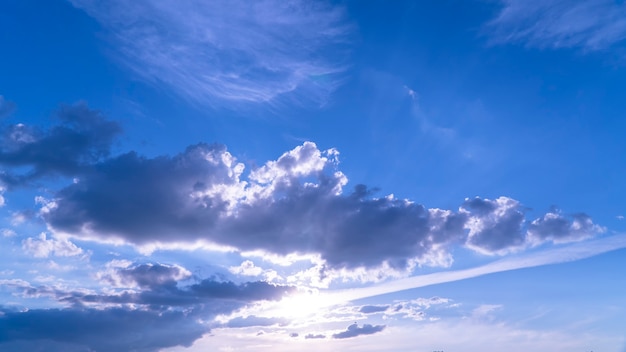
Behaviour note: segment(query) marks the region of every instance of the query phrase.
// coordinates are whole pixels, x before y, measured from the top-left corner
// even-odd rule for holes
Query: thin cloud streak
[[[580,48],[586,51],[604,50],[626,40],[626,7],[624,3],[612,0],[591,0],[587,1],[565,0],[546,0],[538,1],[516,0],[503,0],[503,7],[497,17],[488,24],[487,29],[492,37],[493,43],[521,42],[529,46],[543,48]]]
[[[293,1],[288,2],[269,0],[249,2],[245,1],[121,1],[97,2],[85,0],[71,0],[72,4],[96,19],[105,29],[111,44],[114,59],[144,80],[156,86],[168,88],[189,101],[207,106],[229,106],[242,103],[274,103],[288,96],[298,101],[324,104],[329,94],[339,86],[345,63],[351,27],[346,24],[344,10],[321,2]]]
[[[616,235],[595,240],[578,243],[564,247],[502,259],[479,267],[462,270],[436,273],[411,277],[362,288],[344,290],[326,293],[327,297],[323,300],[331,305],[340,302],[352,301],[401,291],[428,286],[468,279],[489,274],[548,265],[577,261],[616,250],[626,248],[626,235]]]

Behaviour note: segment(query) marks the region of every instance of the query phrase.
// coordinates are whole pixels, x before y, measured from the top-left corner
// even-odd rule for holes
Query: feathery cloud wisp
[[[610,0],[590,0],[586,1],[566,0],[502,0],[503,7],[495,19],[488,24],[488,29],[492,34],[493,43],[520,42],[530,46],[542,48],[579,48],[587,51],[604,50],[626,40],[626,3]]]
[[[101,23],[107,31],[117,60],[147,82],[165,86],[181,96],[194,102],[214,106],[245,102],[274,102],[289,93],[295,93],[295,99],[322,104],[340,82],[339,76],[345,69],[345,56],[350,28],[345,21],[343,9],[323,3],[298,0],[286,2],[273,0],[249,1],[125,1],[117,0],[104,3],[85,0],[72,0],[73,5],[82,9]]]

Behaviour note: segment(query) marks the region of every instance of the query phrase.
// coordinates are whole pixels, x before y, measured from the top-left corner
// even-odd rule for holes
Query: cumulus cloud
[[[332,335],[333,338],[338,339],[342,339],[356,337],[362,335],[369,335],[383,331],[386,326],[384,325],[378,325],[364,324],[360,328],[357,323],[355,323],[349,326],[348,326],[346,330]]]
[[[521,247],[525,241],[525,234],[522,228],[525,218],[523,211],[519,202],[513,199],[506,197],[500,197],[494,200],[477,198],[467,199],[460,208],[461,212],[468,215],[465,228],[469,230],[467,241],[467,245],[471,248],[486,254],[497,253],[503,253]]]
[[[64,257],[81,255],[85,252],[67,239],[53,239],[55,238],[48,239],[46,233],[41,233],[38,238],[28,238],[22,241],[22,247],[25,252],[35,257],[41,258],[45,258],[51,255]]]
[[[608,0],[590,0],[586,1],[566,0],[544,0],[540,1],[514,0],[502,0],[503,7],[495,19],[489,23],[488,30],[492,33],[492,37],[495,43],[512,42],[520,42],[530,46],[542,48],[580,48],[587,51],[604,50],[624,42],[626,38],[626,6],[623,2]]]
[[[322,334],[314,334],[310,333],[306,335],[305,334],[305,339],[322,339],[326,338],[326,336]]]
[[[313,142],[307,142],[245,174],[245,167],[222,145],[196,144],[178,155],[147,158],[130,153],[101,161],[81,175],[81,181],[61,189],[53,199],[43,202],[41,214],[52,231],[59,235],[100,241],[130,243],[140,247],[156,248],[196,243],[218,244],[244,251],[258,251],[277,255],[308,254],[321,257],[320,273],[346,269],[351,270],[385,268],[384,272],[409,270],[416,265],[445,265],[451,263],[450,246],[463,245],[485,254],[503,254],[528,246],[531,238],[541,241],[551,240],[556,235],[539,235],[547,225],[527,225],[524,207],[514,199],[502,197],[493,200],[480,198],[466,199],[457,210],[429,209],[412,201],[389,196],[377,197],[366,185],[358,185],[346,194],[347,177],[338,169],[338,151],[332,149],[321,151]],[[572,227],[569,233],[559,233],[559,241],[580,237],[582,233],[591,235],[599,228],[581,214],[567,223]],[[259,268],[245,261],[241,266],[230,269],[241,273],[256,274]]]
[[[329,93],[338,87],[340,75],[344,69],[346,42],[351,30],[346,24],[343,9],[322,2],[266,0],[251,2],[239,0],[201,1],[126,1],[118,0],[105,3],[86,0],[72,0],[73,4],[101,23],[112,46],[115,59],[147,82],[169,88],[183,97],[198,103],[216,106],[245,102],[272,102],[290,93],[297,93],[299,99],[305,97],[322,104]]]
[[[546,213],[541,217],[531,222],[528,227],[528,233],[532,242],[539,243],[547,241],[551,241],[555,243],[564,243],[582,240],[594,236],[595,234],[605,232],[604,228],[593,223],[591,219],[588,215],[580,213],[567,217],[562,214],[557,210]]]
[[[123,287],[130,287],[137,286],[143,288],[148,288],[152,289],[165,286],[175,286],[178,281],[186,279],[190,277],[191,273],[183,267],[176,265],[169,265],[148,263],[130,267],[117,268],[109,272],[99,275],[102,280],[114,286]]]
[[[97,111],[91,109],[84,103],[78,103],[73,105],[61,107],[55,114],[54,118],[61,123],[48,130],[43,130],[22,124],[3,126],[0,132],[0,165],[9,168],[29,168],[28,172],[21,174],[15,174],[8,172],[2,173],[0,177],[3,182],[8,185],[18,185],[43,176],[56,175],[71,176],[82,171],[91,164],[108,156],[114,139],[121,131],[120,125],[107,119]]]
[[[253,262],[249,260],[245,260],[238,266],[233,266],[229,268],[229,271],[234,274],[238,275],[251,276],[258,276],[262,274],[263,273],[263,269],[259,267],[255,266]]]

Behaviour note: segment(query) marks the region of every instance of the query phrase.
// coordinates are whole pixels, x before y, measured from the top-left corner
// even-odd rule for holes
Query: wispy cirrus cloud
[[[604,50],[624,42],[626,38],[626,4],[620,1],[610,0],[590,0],[586,1],[568,0],[501,0],[503,7],[496,17],[488,24],[487,28],[491,33],[493,43],[519,42],[529,46],[543,48],[579,48],[585,51]]]
[[[147,82],[170,89],[188,100],[205,105],[230,107],[237,103],[275,103],[284,97],[323,104],[330,93],[339,85],[342,72],[346,69],[345,62],[346,44],[352,28],[346,23],[343,9],[326,3],[299,0],[286,2],[273,0],[253,1],[135,1],[130,2],[119,0],[107,2],[84,0],[71,0],[73,5],[85,11],[101,23],[107,32],[115,59]]]

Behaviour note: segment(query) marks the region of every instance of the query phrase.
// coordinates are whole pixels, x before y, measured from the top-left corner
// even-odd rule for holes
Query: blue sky
[[[51,351],[385,351],[626,351],[624,254],[625,249],[626,106],[626,4],[617,0],[563,1],[291,1],[6,1],[0,12],[0,193],[0,350],[5,351],[40,350]]]

